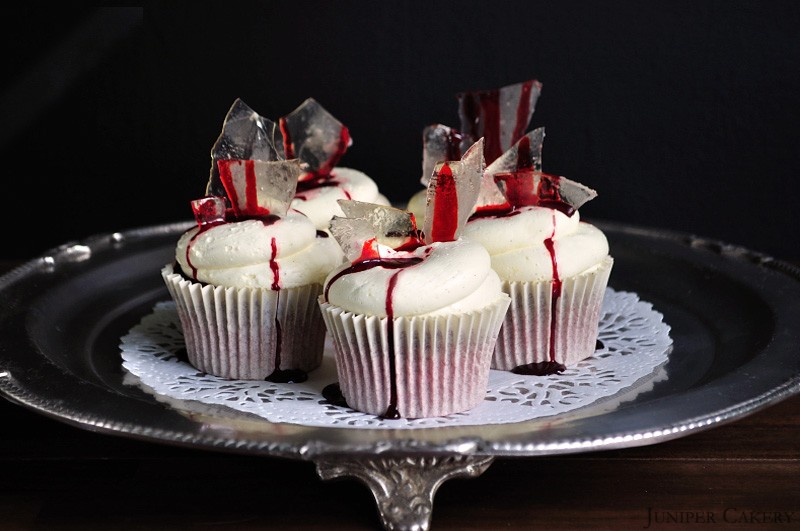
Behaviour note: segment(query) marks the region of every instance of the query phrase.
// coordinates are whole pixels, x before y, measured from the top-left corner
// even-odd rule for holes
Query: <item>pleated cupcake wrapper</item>
[[[491,359],[498,333],[510,301],[506,295],[481,311],[434,317],[398,317],[393,320],[396,397],[397,412],[404,418],[436,417],[469,410],[482,401],[486,393]],[[388,319],[351,313],[320,299],[320,307],[334,345],[340,389],[349,407],[378,416],[384,415],[392,403],[390,357],[387,328]]]
[[[533,363],[551,361],[550,343],[552,310],[551,306],[553,282],[548,281],[534,282],[503,282],[503,290],[511,296],[511,303],[503,325],[500,331],[491,368],[501,370],[511,370],[519,366]],[[593,271],[562,280],[561,294],[557,301],[554,331],[554,360],[568,367],[592,355],[595,350],[601,307],[614,259],[609,256]]]
[[[277,369],[285,370],[294,369],[310,372],[321,364],[325,337],[325,326],[317,304],[322,287],[318,284],[275,291],[267,289],[219,287],[192,282],[173,272],[173,266],[169,265],[162,269],[162,276],[176,305],[184,335],[189,362],[197,369],[212,375],[234,379],[263,380]],[[280,342],[276,320],[280,325]],[[279,357],[277,350],[280,343]]]

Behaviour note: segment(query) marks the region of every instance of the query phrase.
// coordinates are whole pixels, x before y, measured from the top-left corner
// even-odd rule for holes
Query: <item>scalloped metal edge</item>
[[[488,442],[479,437],[457,438],[444,442],[420,441],[412,438],[381,441],[365,444],[348,443],[346,447],[319,441],[308,441],[303,444],[285,444],[216,436],[206,436],[174,430],[154,429],[97,417],[65,406],[59,401],[44,399],[26,389],[6,370],[0,368],[0,390],[12,401],[42,414],[81,428],[104,433],[172,444],[236,452],[253,452],[279,457],[289,457],[311,460],[321,456],[344,453],[349,454],[381,455],[385,453],[424,454],[453,454],[475,456],[532,456],[575,453],[649,445],[673,439],[738,419],[800,392],[800,373],[790,376],[785,383],[747,401],[698,417],[645,432],[621,432],[597,438],[564,439],[543,443],[517,443]],[[122,245],[126,240],[179,231],[191,225],[185,221],[112,233],[95,235],[80,242],[71,242],[57,247],[40,257],[23,264],[0,277],[0,289],[34,270],[54,267],[60,261],[74,261],[104,245]],[[598,225],[612,228],[619,231],[673,240],[694,248],[704,249],[728,258],[742,260],[777,271],[800,281],[800,268],[762,253],[721,241],[673,231],[651,229],[604,221],[595,221]],[[439,430],[435,427],[424,430]]]

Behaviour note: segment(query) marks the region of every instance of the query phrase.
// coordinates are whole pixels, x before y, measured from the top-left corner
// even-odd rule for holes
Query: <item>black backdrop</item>
[[[581,210],[585,217],[688,232],[737,244],[785,259],[800,259],[795,215],[800,193],[800,2],[783,1],[607,1],[603,2],[495,0],[490,2],[414,1],[265,2],[199,9],[191,4],[129,8],[29,9],[3,16],[4,76],[0,110],[5,202],[3,256],[11,258],[33,257],[56,245],[102,233],[191,218],[188,201],[202,195],[210,166],[209,152],[231,103],[238,96],[265,117],[278,118],[312,96],[349,127],[354,143],[340,163],[371,174],[389,198],[401,204],[420,187],[422,127],[436,121],[458,127],[456,92],[489,89],[536,77],[544,86],[530,127],[545,126],[544,169],[582,182],[600,193]]]

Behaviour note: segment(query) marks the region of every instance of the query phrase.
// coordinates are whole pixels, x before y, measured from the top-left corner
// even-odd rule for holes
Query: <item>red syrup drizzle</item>
[[[220,225],[225,222],[220,222],[216,223],[210,223],[204,224],[199,226],[199,230],[192,236],[187,244],[185,254],[185,258],[188,265],[192,271],[192,280],[198,281],[197,277],[198,271],[196,267],[192,264],[190,256],[190,252],[193,245],[201,234],[214,227]]]
[[[500,89],[490,91],[463,93],[460,96],[461,111],[469,124],[469,133],[474,140],[483,136],[485,141],[484,153],[487,164],[492,162],[502,155],[504,151],[501,139],[501,130]],[[522,84],[520,98],[517,104],[515,125],[510,139],[512,144],[522,137],[529,122],[530,106],[530,96],[534,81],[530,80]],[[478,126],[482,119],[483,125],[482,130]]]
[[[352,199],[351,194],[343,186],[343,182],[334,179],[332,175],[315,175],[315,176],[298,182],[294,198],[304,201],[308,200],[308,196],[303,192],[308,192],[325,187],[338,187],[348,200]]]
[[[272,290],[276,291],[276,313],[274,318],[274,322],[276,329],[276,338],[274,371],[265,380],[275,383],[299,383],[305,381],[308,377],[305,371],[297,369],[290,369],[284,370],[280,369],[281,359],[282,337],[282,328],[278,316],[277,309],[280,305],[280,270],[279,265],[276,260],[277,252],[277,242],[274,236],[271,240],[271,255],[269,264],[273,274]]]
[[[570,217],[576,212],[576,209],[563,200],[559,191],[560,185],[560,177],[556,175],[546,174],[542,173],[536,194],[538,198],[536,205],[557,210]]]
[[[436,179],[435,200],[434,205],[433,220],[431,228],[431,235],[432,241],[451,241],[455,240],[455,234],[458,227],[458,198],[455,180],[451,168],[446,162],[441,168]]]
[[[550,255],[553,273],[551,293],[550,331],[548,343],[549,351],[549,360],[542,362],[536,362],[515,367],[511,372],[518,374],[543,376],[563,372],[567,368],[563,365],[555,360],[555,338],[557,330],[557,325],[556,314],[562,289],[562,282],[559,275],[554,240],[556,228],[556,215],[554,210],[552,215],[553,225],[553,230],[550,236],[544,240],[544,244]]]
[[[279,127],[282,134],[284,147],[284,153],[287,160],[295,158],[294,149],[293,144],[291,140],[291,136],[288,129],[287,123],[285,118],[279,118]]]
[[[341,388],[338,382],[334,382],[324,387],[322,391],[322,395],[326,402],[335,406],[349,408],[345,398],[341,392]]]
[[[530,138],[526,136],[520,138],[517,147],[517,170],[533,170],[533,161],[531,157]]]
[[[530,98],[531,92],[534,82],[532,79],[522,84],[520,97],[516,112],[516,121],[514,130],[513,130],[511,142],[514,143],[516,139],[522,137],[527,126],[530,120]]]
[[[394,340],[393,321],[394,317],[392,296],[400,271],[397,271],[390,277],[385,302],[385,310],[387,314],[387,340],[389,352],[390,399],[386,411],[380,418],[387,420],[394,420],[402,418],[398,408],[396,364],[396,358],[394,346]],[[422,261],[420,257],[397,258],[384,258],[376,257],[355,262],[349,267],[335,274],[330,280],[324,290],[324,298],[327,302],[330,288],[335,281],[345,275],[365,271],[377,267],[382,267],[388,269],[403,269],[414,265]],[[327,387],[330,397],[325,398],[336,405],[336,396],[335,392],[338,388],[338,384],[332,384]]]
[[[462,94],[460,99],[461,109],[469,125],[469,134],[474,140],[483,136],[485,142],[484,153],[487,164],[498,158],[503,152],[501,145],[500,130],[499,89],[490,91]],[[482,120],[483,128],[477,127]]]
[[[550,362],[555,362],[555,339],[557,323],[556,317],[557,305],[561,295],[562,289],[562,282],[559,275],[558,266],[556,255],[555,246],[553,239],[555,235],[556,227],[556,217],[554,211],[553,216],[553,231],[550,237],[544,240],[544,244],[550,255],[553,274],[551,301],[550,332],[549,345]]]
[[[478,207],[474,213],[468,218],[468,221],[472,221],[476,219],[487,218],[511,217],[521,213],[508,203],[496,205],[486,205]]]
[[[244,160],[245,174],[245,203],[243,208],[240,204],[239,198],[236,187],[233,183],[233,177],[229,165],[225,164],[220,164],[220,178],[231,203],[235,219],[256,219],[265,218],[271,215],[269,209],[258,204],[257,181],[254,160]]]
[[[318,169],[308,173],[308,177],[303,178],[303,180],[298,182],[298,189],[302,191],[301,183],[308,180],[321,180],[330,179],[332,171],[347,149],[350,143],[351,139],[348,128],[342,125],[340,131],[336,151],[328,157]],[[296,158],[294,146],[286,119],[287,118],[283,117],[279,119],[279,127],[283,137],[284,153],[287,160]]]
[[[396,357],[394,349],[394,316],[392,295],[397,283],[397,277],[401,271],[397,271],[390,277],[388,285],[385,303],[385,309],[387,316],[387,342],[389,346],[390,398],[390,402],[388,407],[382,418],[391,420],[395,420],[401,418],[398,406],[396,375]]]

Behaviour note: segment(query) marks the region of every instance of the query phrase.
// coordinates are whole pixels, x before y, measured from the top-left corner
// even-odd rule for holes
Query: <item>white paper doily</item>
[[[322,366],[310,373],[307,382],[289,384],[225,379],[208,375],[179,360],[175,353],[184,348],[183,336],[175,305],[172,301],[161,302],[121,339],[123,366],[147,390],[164,399],[198,401],[207,405],[222,406],[260,417],[274,423],[287,423],[318,427],[387,428],[410,428],[496,424],[526,421],[564,413],[599,403],[617,405],[652,387],[653,382],[666,376],[663,368],[671,349],[670,327],[663,321],[663,315],[633,293],[616,291],[608,287],[603,302],[598,339],[603,345],[593,356],[559,374],[548,376],[523,376],[504,371],[491,370],[486,400],[470,411],[437,418],[387,420],[328,403],[321,395],[323,387],[338,381],[332,346],[327,340]]]

